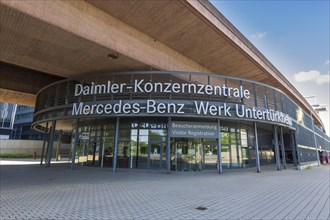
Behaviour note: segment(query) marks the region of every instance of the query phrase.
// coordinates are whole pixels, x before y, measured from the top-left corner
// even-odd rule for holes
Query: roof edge
[[[232,40],[231,41],[235,46],[241,50],[251,59],[267,72],[269,72],[264,68],[263,64],[267,66],[273,73],[268,73],[276,79],[278,77],[280,78],[279,83],[286,88],[291,88],[286,91],[290,92],[292,96],[305,107],[305,110],[312,112],[315,120],[317,120],[324,129],[324,124],[317,113],[302,95],[290,82],[262,53],[232,24],[214,5],[207,0],[181,0],[182,4],[188,5],[196,12],[199,14],[217,29],[221,31],[211,19],[204,15],[202,10],[197,8],[195,4],[199,4],[203,7],[218,21],[226,28],[240,41],[247,47],[243,48]],[[256,56],[258,57],[258,60],[249,55],[249,53],[244,49],[247,49]],[[226,37],[230,39],[226,33],[223,33]],[[275,78],[274,74],[277,76]]]

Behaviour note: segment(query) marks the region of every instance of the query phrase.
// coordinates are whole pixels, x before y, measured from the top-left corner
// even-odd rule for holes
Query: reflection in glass
[[[149,168],[154,169],[159,169],[161,170],[166,169],[166,144],[163,142],[149,142],[149,152],[148,154]]]
[[[165,144],[164,140],[167,139],[163,136],[166,134],[166,130],[162,129],[157,129],[157,127],[164,127],[159,125],[146,123],[131,123],[131,129],[130,135],[131,134],[130,140],[131,138],[129,161],[129,168],[140,168],[145,169],[149,168],[156,169],[162,169],[166,167],[166,158],[166,154],[162,154],[165,149]],[[165,158],[164,162],[162,158]]]
[[[204,138],[203,142],[203,146],[204,154],[203,153],[204,169],[207,170],[213,170],[217,168],[217,154],[218,152],[217,143],[215,139],[209,139],[205,140]]]
[[[180,171],[201,171],[203,168],[203,152],[202,139],[198,138],[190,138],[192,139],[185,138],[181,138],[183,139],[175,138],[172,147],[172,152],[175,152],[174,156],[172,153],[171,162],[171,167],[173,170]]]

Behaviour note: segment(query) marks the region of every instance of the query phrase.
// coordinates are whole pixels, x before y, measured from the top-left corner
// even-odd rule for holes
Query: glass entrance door
[[[211,141],[203,140],[203,151],[204,149],[203,156],[203,160],[204,164],[203,169],[208,170],[212,170],[217,169],[217,155],[218,151],[217,142],[213,141]]]
[[[166,145],[162,142],[153,142],[149,143],[149,150],[148,154],[149,168],[154,169],[161,169],[159,170],[165,169],[166,165],[166,154],[165,147]]]
[[[242,155],[241,138],[241,134],[239,129],[232,128],[228,129],[228,127],[225,131],[221,131],[221,139],[222,151],[221,149],[222,155],[222,166],[225,167],[229,168],[238,167],[242,167]]]
[[[172,169],[176,170],[177,171],[200,171],[202,170],[203,160],[203,151],[201,139],[196,138],[194,139],[187,139],[175,140],[174,142],[174,146],[172,146],[172,150],[175,154],[173,159],[172,160]]]

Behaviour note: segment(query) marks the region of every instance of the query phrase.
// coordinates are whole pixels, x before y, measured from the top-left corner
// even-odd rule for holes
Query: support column
[[[281,170],[280,156],[279,149],[278,137],[277,126],[275,125],[273,125],[273,130],[275,145],[275,154],[276,160],[277,170]]]
[[[22,136],[21,138],[22,134],[23,126],[20,127],[19,139],[22,139]]]
[[[286,169],[287,168],[286,164],[285,149],[284,142],[283,133],[283,129],[281,125],[280,130],[280,137],[281,145],[282,157],[283,169]]]
[[[167,139],[166,154],[166,159],[167,167],[166,171],[167,169],[167,174],[170,174],[170,147],[171,131],[172,130],[171,125],[171,117],[169,117],[168,120],[168,126]]]
[[[217,147],[218,147],[217,154],[217,162],[218,174],[222,174],[223,173],[222,166],[222,151],[221,138],[221,134],[220,119],[218,119],[218,126],[217,124],[218,130]]]
[[[47,138],[47,142],[46,140],[47,144],[46,151],[44,161],[46,165],[48,160],[48,155],[50,143],[50,136],[51,126],[48,130],[46,138]]]
[[[52,150],[54,138],[55,133],[56,121],[52,121],[52,123],[50,131],[49,145],[48,154],[48,158],[47,167],[50,167],[52,152]]]
[[[315,128],[314,121],[312,113],[311,114],[312,123],[313,131],[314,143],[316,151],[317,161],[319,167],[320,165],[320,160],[319,153],[317,145],[316,137],[315,132]]]
[[[294,131],[292,131],[294,130],[290,131],[291,145],[293,160],[295,166],[299,165],[298,164],[296,150],[296,146],[295,142]]]
[[[56,150],[56,158],[55,156],[57,162],[58,160],[59,162],[60,156],[60,149],[62,134],[62,130],[59,131],[58,142]]]
[[[44,138],[43,143],[43,145],[41,154],[40,165],[42,165],[44,157],[45,146],[48,133],[48,123],[47,121],[46,125],[44,137],[43,140]]]
[[[108,129],[107,128],[106,125],[102,125],[101,130],[101,137],[102,143],[101,141],[102,146],[101,155],[101,162],[100,167],[103,168],[104,164],[104,156],[105,148],[104,150],[105,146],[105,134],[104,130]]]
[[[115,173],[116,172],[117,160],[118,143],[119,141],[119,123],[120,125],[119,117],[117,117],[116,120],[115,136],[114,154],[113,161],[113,173]]]
[[[73,170],[75,166],[76,151],[76,147],[78,143],[79,135],[78,131],[79,127],[79,119],[77,119],[75,129],[74,139],[74,143],[72,153],[72,159],[71,166],[71,170]]]
[[[261,171],[260,165],[259,150],[258,139],[257,124],[256,122],[253,122],[254,127],[255,143],[256,160],[256,168],[258,173],[262,172]]]

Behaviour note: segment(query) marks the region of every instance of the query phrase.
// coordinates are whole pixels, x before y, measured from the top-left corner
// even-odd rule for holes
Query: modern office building
[[[15,114],[16,112],[16,105],[12,105],[7,103],[4,103],[0,102],[0,121],[0,139],[9,139],[12,131],[13,130]]]
[[[6,103],[0,103],[1,109],[0,107],[1,115],[1,139],[10,139],[33,140],[43,140],[43,133],[37,131],[32,128],[34,109],[33,107],[14,104]]]
[[[325,133],[323,124],[319,116],[302,96],[284,76],[208,1],[92,1],[1,1],[1,55],[2,77],[9,73],[17,77],[11,82],[1,82],[1,99],[35,105],[33,128],[46,133],[44,152],[49,166],[55,134],[59,135],[63,132],[71,132],[71,156],[72,166],[77,165],[118,168],[164,170],[164,172],[213,170],[222,173],[223,169],[254,167],[259,171],[264,164],[275,164],[278,170],[285,168],[288,162],[300,166],[307,164],[318,164],[320,152],[329,153],[329,138]]]
[[[31,140],[43,140],[43,133],[37,131],[32,128],[33,116],[34,112],[34,108],[30,106],[17,105],[13,128],[10,137],[10,139]]]

